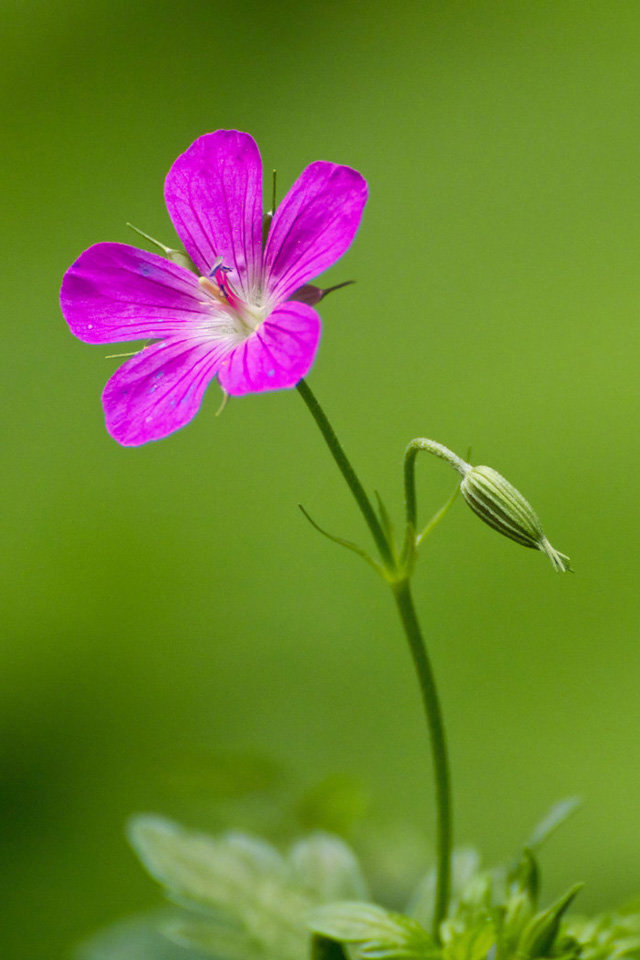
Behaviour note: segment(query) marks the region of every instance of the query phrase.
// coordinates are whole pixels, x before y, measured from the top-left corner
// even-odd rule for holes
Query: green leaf
[[[513,892],[521,891],[527,894],[533,906],[537,906],[540,888],[540,872],[538,862],[530,849],[525,846],[520,860],[508,874],[507,881],[510,888]]]
[[[311,960],[345,960],[345,953],[340,943],[318,934],[312,934],[311,945]]]
[[[393,545],[395,537],[393,524],[391,520],[390,515],[378,491],[374,491],[377,503],[383,529],[390,545]]]
[[[533,851],[540,847],[568,818],[572,816],[582,803],[581,798],[575,796],[566,798],[553,805],[546,815],[535,828],[525,846]]]
[[[442,926],[445,960],[484,960],[489,954],[491,948],[495,946],[497,938],[497,931],[494,919],[490,914],[484,912],[475,917],[468,926],[462,927],[455,921],[445,921]]]
[[[193,911],[193,916],[188,915],[173,922],[166,928],[167,935],[177,942],[227,960],[301,960],[308,955],[310,940],[307,918],[313,908],[336,897],[367,895],[355,856],[341,839],[319,834],[296,843],[286,859],[265,841],[239,834],[230,834],[214,838],[191,832],[167,820],[153,816],[140,816],[133,821],[130,830],[131,841],[148,870],[165,888],[170,898]]]
[[[178,948],[197,949],[207,956],[223,957],[229,960],[263,960],[264,950],[262,945],[253,941],[243,932],[205,920],[187,919],[169,923],[163,928],[165,934]]]
[[[295,885],[312,896],[314,900],[323,903],[339,900],[364,900],[368,895],[367,887],[356,858],[348,845],[338,838],[323,834],[317,834],[295,844],[290,852],[289,857],[293,870],[293,881]]]
[[[562,917],[584,884],[580,882],[571,888],[550,907],[534,916],[522,933],[518,946],[517,952],[519,956],[531,959],[549,956],[558,933]]]
[[[131,842],[150,873],[163,885],[173,900],[200,913],[200,919],[172,925],[168,932],[173,938],[200,948],[215,956],[238,959],[269,958],[276,960],[298,960],[307,950],[309,937],[305,919],[314,902],[293,884],[291,867],[279,853],[265,841],[239,834],[230,834],[217,838],[192,833],[169,821],[153,816],[141,816],[133,821],[130,830]],[[202,907],[207,912],[203,920]]]
[[[421,533],[417,535],[416,544],[418,547],[423,541],[433,530],[447,514],[455,502],[460,492],[460,482],[457,481],[451,494],[440,508],[431,518],[424,528]]]
[[[299,509],[311,525],[315,529],[329,540],[349,550],[354,553],[366,562],[384,578],[386,574],[384,568],[362,548],[353,542],[332,534],[317,524],[302,505],[298,504]]]
[[[602,915],[591,918],[571,917],[563,926],[563,933],[566,940],[574,944],[574,957],[577,953],[583,960],[623,960],[623,958],[632,958],[636,960],[640,957],[640,916],[636,913],[625,915],[616,913]]]
[[[465,891],[479,874],[480,860],[478,852],[472,848],[462,848],[454,851],[452,858],[451,896],[453,904],[462,897]],[[418,884],[410,900],[407,910],[408,915],[415,919],[424,926],[430,925],[434,913],[437,872],[433,867]]]
[[[159,930],[160,925],[166,920],[166,912],[137,917],[120,922],[98,933],[91,939],[79,946],[74,954],[74,960],[140,960],[204,960],[204,956],[201,952],[189,951],[169,941]]]
[[[218,909],[227,908],[235,913],[237,903],[246,899],[247,893],[265,882],[282,882],[286,871],[284,862],[276,850],[264,841],[237,834],[230,834],[218,839],[187,831],[175,823],[156,816],[143,815],[133,819],[130,824],[129,838],[140,859],[153,877],[166,887],[173,898]]]
[[[390,912],[380,906],[363,902],[337,902],[318,909],[311,914],[309,924],[313,932],[342,943],[354,945],[357,956],[369,960],[384,960],[435,957],[440,954],[431,936],[414,920],[403,915]]]

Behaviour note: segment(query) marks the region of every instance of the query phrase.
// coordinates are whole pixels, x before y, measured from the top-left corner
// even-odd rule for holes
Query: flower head
[[[107,382],[102,398],[108,432],[120,443],[132,446],[159,439],[187,424],[198,411],[207,385],[217,375],[224,392],[234,395],[293,387],[309,372],[319,344],[321,323],[307,296],[295,294],[345,253],[357,231],[367,197],[367,181],[352,168],[322,161],[311,164],[301,174],[275,212],[263,245],[262,166],[256,142],[246,133],[222,130],[200,137],[173,164],[164,183],[167,208],[178,235],[200,275],[158,255],[119,243],[99,243],[86,250],[66,272],[61,289],[61,309],[74,335],[93,344],[149,339],[155,341],[128,360]]]

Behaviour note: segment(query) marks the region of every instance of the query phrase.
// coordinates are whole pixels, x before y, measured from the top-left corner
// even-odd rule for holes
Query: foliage
[[[402,914],[368,901],[367,887],[355,855],[343,840],[325,833],[315,833],[297,842],[283,855],[265,840],[234,832],[216,838],[196,833],[156,816],[137,816],[130,828],[130,840],[150,874],[162,885],[175,908],[152,917],[119,925],[80,950],[77,960],[203,960],[207,957],[234,960],[382,960],[640,960],[640,910],[636,901],[616,913],[588,919],[568,915],[582,884],[576,884],[549,905],[540,905],[540,872],[537,856],[539,847],[574,810],[577,802],[571,799],[555,806],[531,835],[529,842],[515,862],[485,870],[475,850],[456,850],[453,861],[451,902],[448,914],[436,934],[428,929],[436,890],[435,872],[432,868],[419,882]]]

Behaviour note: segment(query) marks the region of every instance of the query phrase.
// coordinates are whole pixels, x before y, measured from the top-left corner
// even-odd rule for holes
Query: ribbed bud
[[[501,474],[487,466],[470,467],[465,473],[460,488],[466,501],[474,512],[490,526],[504,535],[526,547],[538,549],[548,556],[556,572],[566,572],[570,569],[569,558],[552,547],[545,535],[538,517],[529,503],[516,488],[511,485]]]

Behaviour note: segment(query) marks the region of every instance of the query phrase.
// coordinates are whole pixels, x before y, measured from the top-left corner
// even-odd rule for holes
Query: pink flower
[[[232,395],[293,387],[309,372],[319,344],[321,321],[301,288],[344,254],[357,232],[367,197],[366,180],[352,168],[321,161],[311,164],[302,173],[275,212],[264,247],[262,239],[262,174],[260,153],[251,135],[222,130],[200,137],[174,163],[165,181],[165,200],[175,228],[200,276],[158,255],[117,243],[99,243],[86,250],[66,272],[61,289],[61,308],[74,335],[91,344],[148,339],[156,340],[121,366],[107,383],[102,397],[108,432],[123,445],[137,445],[164,437],[188,423],[198,411],[207,385],[217,375],[222,389]]]

